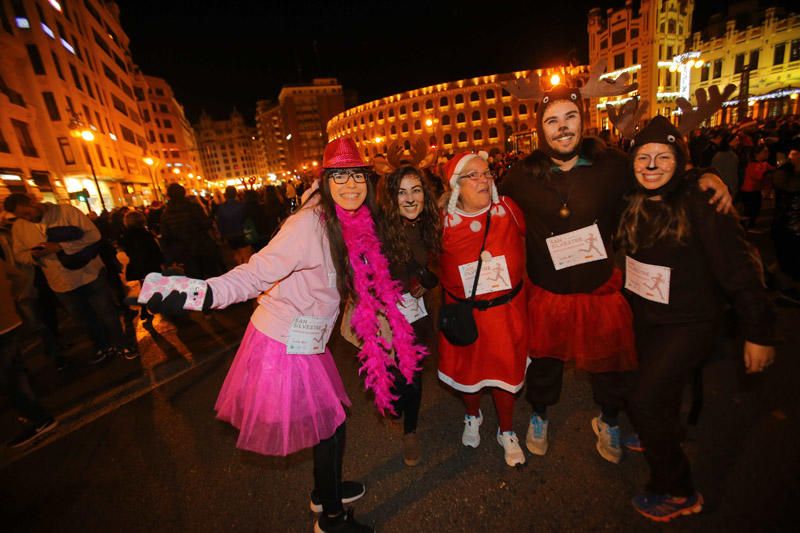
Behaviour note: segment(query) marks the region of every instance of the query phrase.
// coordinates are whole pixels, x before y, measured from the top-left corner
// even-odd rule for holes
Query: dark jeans
[[[655,493],[683,497],[693,495],[694,489],[689,462],[681,447],[683,432],[680,415],[683,390],[694,371],[713,351],[717,328],[714,322],[688,324],[652,325],[636,325],[635,330],[637,349],[640,361],[635,388],[630,398],[629,411],[633,424],[645,449],[644,456],[650,468],[650,480],[646,489]]]
[[[526,396],[535,411],[541,414],[545,413],[548,406],[558,403],[562,388],[564,362],[556,358],[534,358],[526,371]],[[605,420],[615,420],[621,410],[625,409],[632,379],[632,372],[607,372],[603,373],[589,373],[594,400],[600,407]]]
[[[344,421],[331,437],[321,441],[313,447],[313,458],[314,490],[323,507],[323,512],[329,515],[334,515],[343,511],[342,498],[342,468],[346,433]]]
[[[41,338],[47,356],[57,362],[61,358],[60,349],[57,338],[57,330],[51,329],[52,321],[46,319],[41,311],[41,307],[38,298],[26,298],[17,302],[17,309],[23,321],[26,332],[26,336],[35,336]]]
[[[394,378],[393,392],[399,396],[392,404],[398,416],[403,418],[404,432],[405,434],[416,432],[421,401],[422,388],[421,371],[415,373],[413,381],[409,384],[398,369],[392,367],[391,371]]]
[[[119,318],[105,273],[101,271],[95,280],[74,290],[62,293],[56,293],[59,300],[70,315],[81,323],[95,345],[95,350],[102,350],[113,346],[117,347],[123,346],[124,342]]]
[[[739,194],[743,204],[743,216],[748,219],[747,222],[748,227],[754,227],[761,210],[762,202],[762,195],[761,191],[740,191]]]
[[[22,417],[27,419],[33,424],[38,426],[52,418],[48,412],[43,408],[32,390],[19,347],[18,328],[0,335],[0,359],[2,363],[2,389],[6,390],[12,406]]]

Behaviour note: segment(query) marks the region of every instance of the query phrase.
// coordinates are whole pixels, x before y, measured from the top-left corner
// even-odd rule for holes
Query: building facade
[[[180,183],[190,190],[198,191],[206,188],[203,168],[194,130],[185,115],[183,107],[176,99],[171,87],[165,79],[143,75],[138,77],[134,91],[139,102],[140,113],[145,126],[149,151],[144,160],[153,176],[154,184],[161,194],[169,183],[176,182]]]
[[[278,103],[268,100],[259,100],[256,106],[256,128],[258,132],[257,137],[261,146],[261,150],[267,173],[276,174],[282,174],[289,169],[287,146],[281,115],[281,109]]]
[[[582,86],[588,76],[588,68],[584,66],[571,66],[483,76],[438,84],[393,95],[356,106],[332,118],[328,124],[328,135],[332,139],[344,136],[352,136],[367,160],[386,151],[388,145],[399,141],[408,151],[414,138],[423,137],[430,147],[437,147],[443,155],[467,149],[486,150],[519,150],[528,151],[536,146],[535,121],[535,102],[526,100],[519,101],[504,90],[501,84],[506,81],[529,77],[532,72],[538,73],[544,90],[550,89],[554,81]]]
[[[687,41],[691,33],[694,2],[690,0],[642,0],[637,7],[632,0],[626,0],[624,8],[602,10],[596,7],[588,12],[588,28],[590,65],[601,59],[607,59],[607,77],[615,77],[624,72],[630,73],[633,81],[639,84],[638,91],[625,96],[609,98],[593,99],[590,104],[590,118],[592,126],[601,129],[610,129],[606,108],[606,104],[618,105],[633,97],[649,102],[649,114],[671,116],[677,107],[675,101],[678,96],[689,96],[690,82],[697,61],[683,60]]]
[[[12,192],[27,192],[49,201],[73,203],[84,209],[99,210],[127,204],[140,204],[156,198],[147,169],[141,160],[147,149],[145,133],[134,92],[134,69],[127,36],[120,25],[118,8],[116,3],[93,0],[69,1],[0,0],[0,177],[0,197]]]
[[[309,84],[283,86],[278,96],[281,118],[281,126],[285,134],[287,167],[294,171],[299,172],[321,163],[325,145],[328,141],[326,126],[331,119],[344,110],[344,99],[342,87],[335,78],[316,78]],[[274,155],[268,154],[267,159],[274,159]]]
[[[260,148],[256,129],[247,125],[241,113],[234,110],[228,120],[214,120],[204,112],[195,128],[200,151],[201,164],[205,172],[204,178],[218,186],[227,185],[237,186],[246,183],[261,183],[265,176],[263,166],[259,161]]]
[[[757,2],[744,2],[730,8],[726,16],[715,15],[703,31],[693,33],[691,41],[691,49],[699,53],[699,59],[702,63],[699,74],[692,78],[692,92],[697,88],[707,88],[711,85],[725,85],[732,83],[741,88],[742,75],[749,77],[747,117],[758,119],[771,118],[785,114],[799,114],[798,99],[800,92],[800,13],[786,13],[777,8],[757,9]],[[739,96],[735,95],[722,111],[714,117],[712,123],[733,122],[746,117],[739,117]]]

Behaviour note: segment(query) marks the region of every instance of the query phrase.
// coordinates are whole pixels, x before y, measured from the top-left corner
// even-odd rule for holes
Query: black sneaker
[[[353,481],[342,481],[342,504],[348,504],[358,500],[365,494],[365,485],[361,483]],[[313,513],[322,513],[323,509],[322,504],[317,496],[315,491],[312,490],[310,502],[310,508]]]
[[[114,353],[114,348],[105,348],[97,351],[94,355],[88,362],[91,364],[98,364],[102,362],[110,355]]]
[[[31,424],[7,444],[12,448],[16,448],[24,446],[32,442],[55,428],[59,424],[56,420],[52,418],[40,424]]]
[[[352,509],[348,509],[334,517],[329,517],[323,513],[315,523],[314,528],[315,533],[370,533],[374,532],[374,528],[360,523],[355,520]]]
[[[132,360],[140,357],[140,353],[136,349],[132,349],[127,347],[120,347],[115,349],[115,352],[121,357],[127,360]]]

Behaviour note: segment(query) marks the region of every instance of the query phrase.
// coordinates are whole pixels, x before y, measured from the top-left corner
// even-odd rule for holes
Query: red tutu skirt
[[[591,293],[561,294],[553,293],[534,285],[529,293],[528,305],[529,315],[529,356],[535,358],[550,357],[565,361],[574,360],[577,368],[594,373],[635,370],[637,362],[632,324],[632,311],[620,291],[622,286],[622,273],[615,269],[610,279],[604,284]]]

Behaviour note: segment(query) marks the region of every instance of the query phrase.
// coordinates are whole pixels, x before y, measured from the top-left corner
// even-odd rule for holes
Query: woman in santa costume
[[[311,509],[321,513],[315,524],[315,531],[373,531],[360,523],[342,506],[363,496],[365,489],[361,483],[342,481],[346,410],[350,402],[327,345],[343,299],[354,298],[353,328],[365,342],[359,354],[367,388],[375,391],[375,403],[381,412],[392,412],[394,369],[410,383],[426,351],[414,343],[413,331],[396,306],[401,298],[400,285],[392,280],[373,222],[373,193],[368,169],[351,138],[341,138],[330,143],[325,149],[322,175],[304,206],[290,217],[270,243],[247,262],[221,276],[204,281],[178,277],[146,279],[140,298],[155,312],[178,312],[183,309],[219,309],[260,296],[257,306],[216,402],[217,417],[240,430],[237,447],[262,454],[284,456],[312,446],[314,463],[314,490],[311,497]],[[385,315],[392,332],[389,340],[379,337],[378,313]]]
[[[512,424],[515,396],[524,385],[527,356],[527,312],[525,292],[525,223],[519,208],[511,199],[498,196],[493,173],[489,170],[486,152],[456,154],[445,167],[445,178],[450,182],[451,196],[445,200],[441,264],[441,280],[446,304],[467,300],[474,293],[475,305],[471,311],[477,326],[478,336],[476,341],[466,346],[453,345],[444,334],[440,335],[439,378],[461,394],[466,409],[462,442],[465,446],[478,447],[480,443],[479,428],[484,419],[480,407],[481,393],[485,387],[490,389],[498,418],[497,442],[503,447],[506,461],[509,466],[526,463]],[[473,283],[480,256],[478,283]]]

